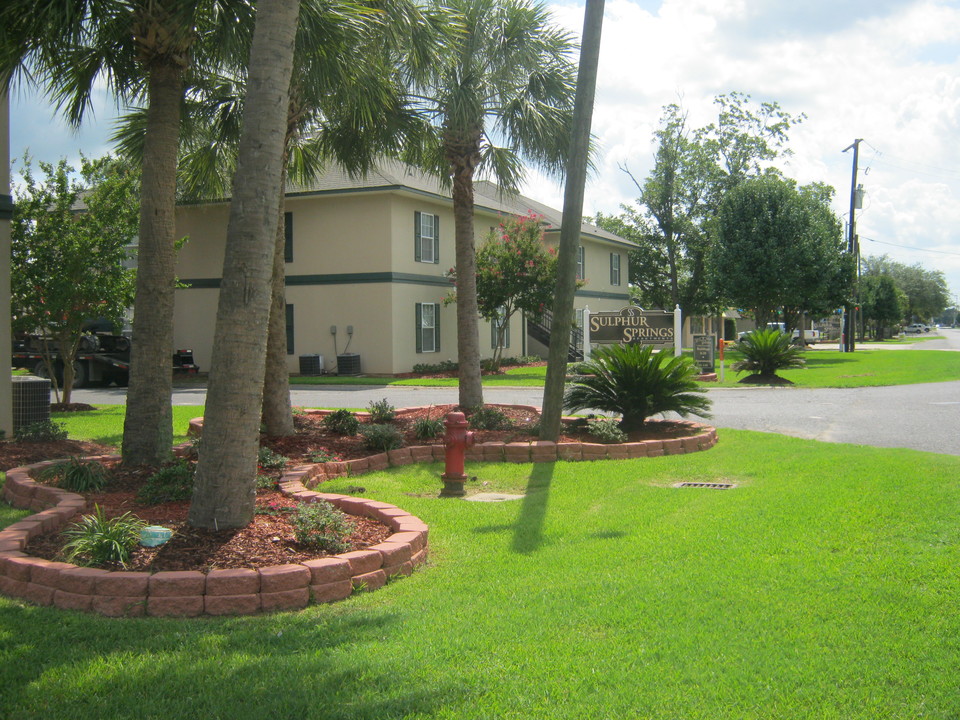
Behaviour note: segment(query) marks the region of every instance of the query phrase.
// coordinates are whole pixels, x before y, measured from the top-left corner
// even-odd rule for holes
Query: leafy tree
[[[55,344],[62,363],[63,401],[69,404],[74,381],[74,362],[83,338],[84,325],[93,319],[104,318],[118,326],[133,300],[134,273],[122,266],[137,230],[139,178],[131,167],[108,157],[95,160],[82,158],[79,177],[71,178],[74,169],[61,159],[57,165],[38,162],[43,178],[34,177],[30,156],[25,156],[21,170],[23,184],[15,190],[15,204],[11,228],[11,296],[14,332],[37,333]],[[59,372],[52,362],[50,342],[44,342],[46,373],[56,387]]]
[[[794,345],[791,340],[791,333],[779,331],[775,329],[753,331],[744,336],[738,348],[743,354],[743,359],[733,364],[732,369],[738,372],[749,372],[759,380],[767,380],[778,377],[776,374],[777,370],[803,367],[805,362],[802,356],[803,350],[801,346]]]
[[[300,1],[260,0],[250,56],[248,90],[244,105],[243,122],[235,173],[205,415],[203,444],[195,476],[195,488],[188,519],[193,527],[224,529],[245,526],[253,519],[259,433],[275,239],[283,171],[283,156],[290,86]]]
[[[869,275],[862,278],[859,287],[859,298],[862,315],[864,321],[873,325],[873,337],[878,340],[883,340],[884,328],[898,323],[903,318],[906,298],[903,292],[898,289],[895,280],[889,275]]]
[[[502,356],[509,321],[517,311],[540,313],[550,305],[555,290],[557,263],[555,249],[545,247],[543,239],[543,231],[539,216],[532,213],[526,216],[504,218],[497,229],[491,230],[477,254],[477,268],[476,285],[480,315],[497,327],[497,340],[493,363],[497,367]],[[451,268],[450,276],[457,285],[456,268]]]
[[[177,154],[181,106],[188,77],[232,58],[251,27],[252,4],[246,0],[79,0],[39,3],[30,0],[4,0],[0,9],[0,79],[13,74],[35,79],[75,125],[81,125],[97,83],[106,82],[120,103],[134,103],[143,98],[147,108],[142,174],[137,283],[131,368],[123,442],[123,459],[134,464],[159,464],[169,457],[172,444],[172,427],[170,354],[173,346],[173,301],[175,250],[174,226]]]
[[[849,291],[849,284],[844,282],[844,277],[852,277],[849,258],[844,256],[839,224],[825,205],[825,188],[819,186],[797,189],[792,182],[771,176],[745,181],[728,193],[721,206],[710,258],[713,285],[719,296],[742,308],[751,310],[759,328],[774,320],[779,309],[783,308],[789,331],[802,311],[825,312],[838,306]]]
[[[568,34],[552,25],[544,7],[524,0],[434,0],[431,6],[459,29],[440,60],[413,73],[413,93],[422,116],[428,121],[418,142],[407,147],[407,158],[434,171],[451,182],[455,225],[456,267],[459,279],[457,309],[458,361],[460,375],[459,404],[470,409],[483,405],[480,364],[474,233],[473,180],[478,171],[490,173],[506,192],[517,188],[523,177],[522,157],[547,170],[558,172],[565,161],[574,93],[574,70],[569,57],[574,46]]]
[[[592,409],[621,414],[620,428],[626,431],[642,429],[647,418],[657,413],[674,412],[684,417],[690,414],[707,416],[711,403],[696,381],[700,371],[690,357],[676,356],[661,352],[654,353],[654,345],[626,344],[604,346],[593,352],[590,360],[579,365],[579,373],[571,383],[564,398],[564,407],[572,411]]]
[[[949,290],[942,270],[926,270],[921,264],[907,265],[894,261],[885,256],[864,258],[864,276],[885,275],[892,277],[899,289],[904,293],[906,300],[903,319],[905,323],[917,321],[927,322],[950,304]]]

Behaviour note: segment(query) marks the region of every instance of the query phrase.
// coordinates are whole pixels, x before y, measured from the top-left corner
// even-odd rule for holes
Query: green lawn
[[[960,718],[956,671],[960,664],[960,522],[960,457],[820,443],[760,433],[721,431],[720,444],[706,453],[653,459],[540,465],[469,465],[473,489],[526,491],[524,500],[495,504],[436,498],[442,465],[405,467],[330,484],[333,492],[360,483],[368,496],[399,505],[430,524],[432,561],[411,577],[336,604],[270,616],[189,620],[113,620],[0,599],[0,718],[371,718],[481,718],[888,719]],[[675,489],[678,481],[734,481],[734,490]]]
[[[836,350],[809,350],[805,355],[808,365],[805,369],[785,371],[781,375],[802,387],[845,387],[893,385],[960,380],[960,353],[929,350],[857,350],[852,353],[843,353]],[[457,386],[457,379],[401,379],[362,377],[291,377],[291,384],[367,385],[389,386],[406,385],[431,386]],[[483,377],[483,384],[488,387],[505,386],[544,386],[546,367],[517,367],[507,369],[504,375]],[[738,375],[730,369],[731,364],[742,357],[738,351],[726,351],[726,367],[723,386],[735,386],[744,375]],[[716,366],[719,374],[719,358]],[[706,383],[708,387],[718,383]]]

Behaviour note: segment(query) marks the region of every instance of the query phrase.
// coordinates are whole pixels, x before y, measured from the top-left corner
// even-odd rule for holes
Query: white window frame
[[[621,283],[621,257],[619,253],[610,253],[610,282],[612,286],[619,286]]]
[[[439,216],[429,213],[417,211],[415,214],[416,224],[415,232],[416,238],[415,260],[422,263],[439,264]]]
[[[420,325],[418,329],[419,337],[417,353],[430,353],[439,352],[439,344],[437,335],[438,327],[438,317],[440,310],[440,305],[437,303],[417,303],[420,320]],[[427,340],[429,338],[429,347]]]
[[[583,246],[579,244],[578,248],[577,261],[576,280],[585,280],[585,250]]]

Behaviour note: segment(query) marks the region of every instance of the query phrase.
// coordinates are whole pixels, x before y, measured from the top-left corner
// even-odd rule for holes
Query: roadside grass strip
[[[541,464],[468,464],[468,492],[522,493],[520,501],[479,503],[437,498],[443,464],[411,466],[326,483],[320,489],[339,493],[362,484],[364,496],[398,505],[430,525],[431,561],[411,577],[376,592],[297,612],[235,618],[114,620],[0,599],[0,718],[262,718],[266,712],[275,717],[364,719],[405,718],[663,718],[706,719],[831,718],[851,720],[960,717],[956,670],[960,665],[960,458],[910,451],[821,443],[761,433],[721,430],[719,445],[705,453],[637,460]],[[673,487],[682,482],[737,484],[730,490]]]

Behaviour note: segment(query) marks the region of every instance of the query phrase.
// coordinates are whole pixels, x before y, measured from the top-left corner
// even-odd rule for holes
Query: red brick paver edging
[[[324,499],[349,514],[366,516],[379,520],[394,531],[384,542],[362,550],[298,563],[254,569],[219,569],[205,574],[198,571],[127,572],[95,569],[28,556],[22,551],[31,537],[58,530],[76,514],[87,509],[86,499],[80,495],[40,484],[29,477],[29,471],[54,464],[50,461],[7,471],[2,497],[13,506],[39,511],[0,530],[0,594],[24,599],[36,604],[98,613],[109,616],[182,616],[251,614],[264,611],[301,609],[312,602],[330,602],[346,598],[357,590],[376,590],[392,578],[411,574],[414,568],[426,561],[428,550],[428,526],[415,516],[386,503],[343,495],[311,492],[293,478],[285,480],[283,491],[309,503]],[[106,460],[110,455],[90,459]]]

